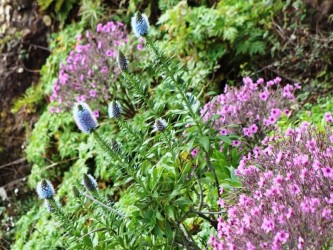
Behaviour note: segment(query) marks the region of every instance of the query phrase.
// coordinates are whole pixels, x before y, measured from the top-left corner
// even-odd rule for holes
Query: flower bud
[[[73,185],[72,190],[74,197],[78,198],[78,196],[79,198],[81,194],[80,193],[80,192],[76,186],[74,186]]]
[[[93,176],[92,176],[89,174],[84,174],[83,180],[83,184],[87,190],[92,191],[96,191],[97,189],[97,183]]]
[[[55,193],[52,183],[48,180],[44,179],[37,184],[36,192],[37,191],[38,196],[42,199],[49,199],[53,198],[53,197]]]
[[[109,104],[108,109],[108,113],[110,118],[119,118],[121,115],[122,110],[120,105],[119,101],[113,101]]]
[[[81,103],[76,103],[74,107],[73,112],[74,119],[78,127],[83,133],[87,133],[87,134],[98,126],[97,121],[90,108],[86,103],[80,102]]]
[[[133,31],[137,37],[145,36],[148,34],[149,28],[149,22],[147,16],[144,14],[140,14],[142,13],[138,12],[132,17],[131,22],[131,24]]]
[[[119,70],[126,71],[128,70],[128,64],[127,60],[125,56],[122,52],[123,51],[118,51],[117,60],[118,67],[121,69]]]
[[[164,131],[167,125],[166,121],[164,119],[160,118],[161,119],[157,119],[154,124],[154,130],[152,131],[157,131],[161,132]]]
[[[112,150],[116,153],[120,153],[121,149],[121,147],[116,140],[112,140],[110,147],[111,149]]]

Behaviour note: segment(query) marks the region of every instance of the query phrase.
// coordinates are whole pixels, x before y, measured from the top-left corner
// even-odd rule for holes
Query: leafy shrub
[[[210,102],[206,104],[200,112],[204,122],[211,120],[214,116],[218,115],[220,117],[213,120],[213,128],[218,131],[221,135],[235,134],[243,137],[249,142],[256,143],[266,135],[275,126],[277,121],[283,114],[287,116],[291,114],[291,107],[295,102],[294,91],[300,87],[298,83],[293,86],[289,84],[283,87],[281,83],[281,78],[278,77],[273,80],[265,82],[261,77],[257,82],[253,82],[251,78],[247,77],[243,79],[244,84],[239,90],[235,87],[226,87],[225,93],[216,97]],[[235,147],[240,143],[234,142]]]
[[[332,242],[332,231],[333,217],[332,213],[333,195],[332,140],[332,133],[329,127],[322,132],[310,126],[308,122],[303,122],[299,127],[287,130],[283,138],[279,136],[273,136],[268,144],[266,139],[263,148],[255,148],[252,155],[244,156],[236,172],[240,179],[245,192],[239,195],[237,205],[225,204],[221,199],[219,204],[227,210],[227,218],[218,217],[218,237],[212,236],[209,243],[216,249],[234,248],[239,249],[319,249],[330,246]]]
[[[221,70],[222,76],[216,75],[222,78],[230,78],[230,73],[238,75],[241,64],[258,65],[254,59],[256,55],[264,54],[271,41],[270,33],[268,31],[271,24],[271,17],[276,9],[281,8],[279,1],[273,4],[268,3],[267,1],[257,0],[253,2],[232,0],[233,1],[219,1],[217,4],[210,8],[206,6],[191,7],[186,1],[182,1],[175,7],[166,11],[159,19],[160,29],[164,34],[164,38],[161,42],[161,47],[166,47],[166,54],[175,54],[184,61],[192,74],[193,82],[192,87],[196,87],[198,82],[222,66]],[[253,11],[253,6],[255,6],[256,11]]]
[[[38,5],[40,6],[41,10],[45,11],[49,9],[52,9],[57,16],[57,18],[61,23],[63,26],[70,12],[74,7],[76,5],[81,1],[77,0],[38,0]]]
[[[228,145],[232,141],[227,137],[216,136],[216,132],[204,124],[200,118],[198,101],[192,102],[197,99],[197,93],[186,93],[190,82],[183,79],[184,69],[171,59],[167,58],[149,35],[137,31],[138,35],[143,35],[146,42],[145,48],[149,48],[156,77],[163,76],[159,85],[153,86],[148,82],[141,80],[141,75],[132,72],[132,61],[123,57],[118,60],[124,79],[122,83],[127,89],[118,88],[110,102],[109,113],[111,120],[105,117],[107,107],[101,107],[99,122],[101,126],[97,127],[91,112],[85,112],[87,105],[78,105],[75,113],[76,121],[87,134],[79,134],[75,132],[66,112],[57,115],[43,114],[43,119],[53,118],[45,126],[45,122],[37,124],[38,129],[44,126],[45,135],[50,134],[49,128],[54,127],[51,133],[55,135],[60,155],[53,155],[58,159],[75,157],[67,172],[58,174],[58,195],[62,204],[59,208],[55,201],[48,199],[47,207],[59,224],[56,230],[50,230],[50,234],[61,239],[55,244],[61,248],[89,249],[93,248],[108,249],[135,249],[185,247],[200,249],[204,246],[215,220],[214,213],[217,208],[216,201],[220,184],[228,188],[239,185],[234,175],[234,167],[239,159],[239,153]],[[44,231],[47,224],[44,220],[49,220],[41,211],[37,214],[43,222],[36,223],[36,230],[29,236],[18,242],[15,248],[33,246],[38,242],[48,246],[55,241],[43,239],[35,231]],[[89,172],[93,172],[98,181],[99,190],[85,190],[79,181]],[[120,97],[125,94],[131,96],[135,105],[134,116],[126,116],[127,111],[118,107],[123,105]],[[51,173],[42,164],[39,168],[39,179],[46,178],[53,180],[56,173]],[[79,194],[76,200],[69,193],[75,184]],[[199,234],[193,228],[204,227],[206,234]],[[195,147],[200,151],[192,158],[190,153]],[[221,152],[219,143],[222,138],[226,142]],[[33,172],[34,179],[30,183],[36,183],[38,172]],[[139,25],[144,20],[139,17],[133,22]],[[30,228],[22,227],[21,234]],[[168,99],[161,98],[167,93]],[[85,181],[92,180],[89,176]]]

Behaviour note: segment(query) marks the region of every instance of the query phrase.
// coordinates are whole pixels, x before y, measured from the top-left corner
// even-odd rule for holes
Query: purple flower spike
[[[90,108],[86,103],[80,102],[81,103],[77,103],[74,107],[73,112],[74,119],[78,127],[83,133],[87,133],[88,134],[91,130],[95,129],[98,125],[97,121]]]
[[[132,27],[133,31],[137,37],[147,36],[149,29],[149,22],[147,16],[138,12],[132,17],[131,22]]]
[[[36,192],[37,191],[38,196],[42,199],[49,199],[53,198],[53,197],[55,193],[52,183],[48,180],[44,179],[37,184]]]

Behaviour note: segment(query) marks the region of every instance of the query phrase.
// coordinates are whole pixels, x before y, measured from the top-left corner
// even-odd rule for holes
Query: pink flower
[[[333,122],[333,118],[331,114],[331,112],[326,112],[324,115],[325,121],[329,123]]]
[[[270,124],[270,123],[269,119],[263,119],[263,122],[264,126],[269,126]]]
[[[269,81],[267,82],[267,86],[271,86],[270,87],[276,84],[275,83],[272,79],[271,81]]]
[[[99,116],[99,111],[98,110],[94,110],[93,113],[94,117],[98,118]]]
[[[275,225],[274,221],[265,217],[264,216],[263,222],[261,226],[261,228],[266,232],[264,233],[268,233],[274,229]]]
[[[327,207],[326,207],[324,208],[323,208],[322,212],[322,216],[327,219],[330,220],[333,218],[332,213],[332,212],[331,208]]]
[[[272,125],[276,123],[277,121],[276,117],[272,116],[270,116],[269,119],[268,118],[270,124]]]
[[[143,48],[143,43],[142,45],[141,43],[137,45],[137,48],[140,52]]]
[[[113,57],[113,53],[114,55],[113,51],[109,50],[106,51],[106,56],[111,57]]]
[[[102,30],[103,24],[102,23],[98,23],[96,27],[97,32],[101,32]]]
[[[288,118],[291,114],[291,111],[287,109],[286,110],[285,108],[284,113]]]
[[[250,126],[250,130],[252,134],[257,133],[258,129],[258,126],[255,124],[253,124]]]
[[[224,199],[219,198],[218,203],[217,201],[218,205],[220,205],[221,208],[224,208],[225,204],[223,200]]]
[[[239,140],[235,140],[232,142],[232,146],[234,147],[238,147],[242,144],[241,143]]]
[[[259,84],[263,84],[264,83],[264,79],[263,78],[259,78],[257,81],[258,86]]]
[[[191,154],[194,159],[197,155],[199,151],[198,148],[196,148],[192,150],[191,153]]]
[[[324,167],[323,169],[322,167],[323,176],[326,177],[333,179],[333,168],[329,167]]]
[[[220,134],[223,135],[228,135],[228,130],[224,128],[223,127],[220,131]]]
[[[219,191],[219,193],[221,196],[224,192],[224,188],[222,186]]]
[[[298,195],[300,193],[300,189],[298,185],[297,184],[293,184],[288,186],[291,193],[296,194],[294,195]]]
[[[298,250],[300,250],[304,249],[304,239],[300,236],[299,235],[298,242],[298,246],[297,244]]]
[[[266,90],[263,92],[259,93],[259,98],[264,101],[266,101],[268,98],[270,94],[270,92]]]
[[[273,80],[275,84],[276,84],[280,83],[282,79],[279,77],[277,77]]]
[[[271,116],[278,118],[280,117],[282,113],[280,109],[276,108],[273,108],[271,111]]]
[[[91,97],[95,97],[96,95],[96,91],[95,90],[91,90],[90,89],[89,94]]]
[[[249,250],[255,250],[256,249],[254,245],[250,242],[247,242],[246,245],[246,249]]]
[[[294,87],[297,89],[301,89],[301,85],[298,83],[294,83]]]
[[[279,231],[274,238],[274,241],[281,242],[282,244],[286,243],[289,237],[289,234],[286,232],[282,230],[283,231]]]

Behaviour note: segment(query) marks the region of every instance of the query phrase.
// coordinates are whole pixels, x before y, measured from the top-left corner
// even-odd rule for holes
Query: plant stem
[[[167,75],[172,81],[177,89],[178,92],[181,96],[196,126],[201,137],[205,137],[204,136],[201,124],[198,120],[197,117],[192,108],[185,93],[179,84],[170,70],[167,64],[165,64],[161,55],[161,54],[156,47],[153,41],[147,35],[146,39],[147,43],[154,53],[157,59],[159,60]],[[210,161],[209,153],[203,146],[202,149],[204,151],[206,158],[208,168],[211,170],[214,176],[216,188],[217,190],[217,195],[219,192],[219,183],[216,172]]]
[[[93,130],[94,138],[95,136],[96,140],[100,146],[104,151],[108,153],[108,154],[111,158],[112,159],[116,159],[120,162],[122,162],[122,160],[119,155],[114,152],[113,151],[110,147],[101,137],[97,131],[98,130]]]
[[[84,192],[80,191],[81,194],[87,198],[101,206],[106,209],[113,213],[114,213],[120,216],[121,217],[125,217],[125,215],[110,207],[101,202],[90,195]]]
[[[158,119],[158,116],[153,106],[151,101],[147,96],[144,90],[141,88],[140,83],[138,80],[129,73],[127,72],[123,72],[124,77],[139,94],[141,97],[141,98],[143,101],[154,114],[156,118],[157,117]]]

